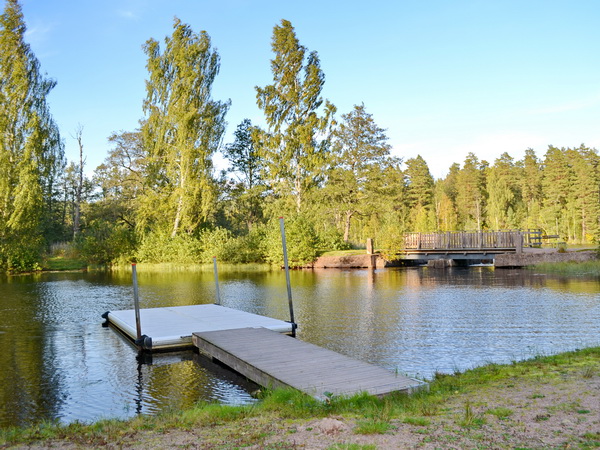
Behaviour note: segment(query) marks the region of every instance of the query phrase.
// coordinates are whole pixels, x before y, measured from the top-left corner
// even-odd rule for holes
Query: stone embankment
[[[521,253],[500,254],[496,256],[494,262],[494,266],[499,268],[522,267],[545,263],[576,262],[584,262],[598,259],[598,253],[595,251],[573,251],[559,252],[554,249],[530,249]]]

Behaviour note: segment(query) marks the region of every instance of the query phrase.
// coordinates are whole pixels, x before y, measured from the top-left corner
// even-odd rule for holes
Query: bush
[[[290,267],[300,267],[312,264],[317,257],[319,242],[318,237],[313,225],[308,219],[301,215],[297,215],[286,220],[285,225],[286,239],[288,255],[288,260]],[[265,259],[268,263],[281,266],[283,265],[283,254],[280,229],[280,220],[274,219],[268,223],[265,239]]]
[[[129,257],[134,254],[135,244],[135,236],[133,230],[122,225],[100,220],[93,222],[79,234],[75,242],[75,247],[82,258],[91,263],[100,264],[108,264],[122,257]]]
[[[202,245],[200,240],[191,235],[185,234],[180,234],[172,237],[170,232],[165,230],[161,230],[152,232],[143,237],[136,253],[136,258],[139,262],[156,263],[175,263],[190,264],[202,262],[204,255]]]
[[[13,273],[41,270],[41,267],[39,263],[43,245],[42,237],[36,236],[30,236],[26,239],[15,239],[0,246],[0,268],[7,272],[15,272]]]
[[[351,244],[343,240],[343,235],[337,229],[333,228],[329,228],[324,231],[319,233],[319,246],[322,251],[332,251],[349,250],[352,248]]]
[[[216,257],[219,261],[226,262],[231,262],[235,258],[236,250],[236,241],[229,230],[224,228],[218,227],[212,230],[204,229],[200,235],[200,244],[202,248],[202,262],[207,263],[211,262],[213,257]]]
[[[265,253],[266,227],[262,226],[255,226],[249,233],[248,235],[237,237],[234,242],[235,250],[228,262],[235,263],[258,263],[265,262]]]

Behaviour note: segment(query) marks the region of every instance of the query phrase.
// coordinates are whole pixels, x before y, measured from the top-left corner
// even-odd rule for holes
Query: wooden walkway
[[[431,233],[404,233],[404,251],[419,250],[458,251],[486,251],[491,252],[496,250],[500,250],[506,252],[514,251],[520,253],[524,247],[539,247],[542,243],[542,232],[539,230],[515,230],[511,231],[476,231],[472,232],[462,231]]]
[[[237,329],[193,333],[192,339],[194,344],[203,353],[223,363],[260,385],[271,388],[291,387],[304,392],[319,399],[323,399],[330,395],[352,395],[363,391],[373,395],[383,395],[397,391],[411,391],[427,384],[405,376],[395,374],[383,368],[369,364],[264,328]]]

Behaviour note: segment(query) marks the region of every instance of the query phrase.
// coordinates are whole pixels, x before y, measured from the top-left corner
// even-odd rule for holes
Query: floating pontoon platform
[[[292,333],[292,323],[213,304],[140,309],[140,320],[142,335],[141,341],[137,342],[143,349],[154,351],[171,350],[176,348],[193,347],[192,334],[196,332],[203,332],[247,328],[264,328],[281,333]],[[103,317],[111,324],[131,340],[136,341],[137,337],[135,314],[135,310],[131,309],[104,313]]]

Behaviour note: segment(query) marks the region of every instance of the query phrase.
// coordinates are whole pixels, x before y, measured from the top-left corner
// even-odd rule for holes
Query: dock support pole
[[[215,304],[220,306],[221,302],[220,296],[219,281],[218,277],[217,258],[213,257],[214,273],[216,289],[216,300]]]
[[[295,322],[294,315],[292,298],[292,294],[289,270],[286,241],[284,222],[284,218],[280,216],[280,228],[282,240],[282,244],[284,260],[284,265],[286,276],[287,289],[289,309],[290,315],[290,322],[292,326],[292,336],[295,337],[296,335],[296,328],[297,326]]]
[[[137,276],[136,265],[134,262],[132,265],[132,273],[134,296],[134,303],[136,326],[137,338],[138,340],[142,337],[141,328],[140,315],[139,300],[138,287]]]

